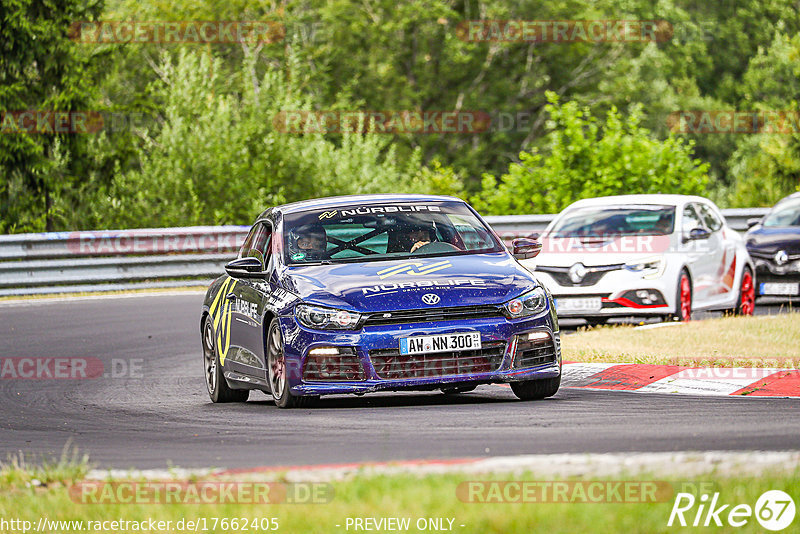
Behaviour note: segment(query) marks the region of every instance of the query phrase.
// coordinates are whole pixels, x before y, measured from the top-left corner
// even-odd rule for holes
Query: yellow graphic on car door
[[[229,277],[221,286],[216,296],[209,309],[210,314],[213,320],[213,324],[216,335],[216,345],[219,352],[220,365],[224,365],[225,359],[230,346],[231,310],[233,302],[227,299],[227,295],[235,289],[236,281]]]

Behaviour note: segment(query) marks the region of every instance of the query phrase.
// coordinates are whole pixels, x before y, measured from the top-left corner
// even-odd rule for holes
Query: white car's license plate
[[[760,283],[760,294],[765,295],[797,295],[800,291],[800,283]]]
[[[477,350],[481,348],[481,340],[479,332],[469,332],[467,333],[444,334],[423,336],[413,336],[400,339],[400,354],[436,353],[458,351],[473,350]]]
[[[555,304],[557,312],[580,312],[599,311],[602,307],[601,297],[583,297],[581,298],[560,298],[556,299]]]

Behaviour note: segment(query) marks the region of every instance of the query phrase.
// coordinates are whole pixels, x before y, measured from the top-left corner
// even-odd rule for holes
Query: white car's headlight
[[[355,329],[361,318],[360,314],[347,311],[313,306],[304,304],[300,304],[295,307],[295,315],[300,323],[308,328],[321,329]]]
[[[510,318],[517,318],[539,314],[547,309],[547,303],[548,299],[545,291],[542,287],[538,287],[533,290],[517,298],[511,300],[503,304],[507,314]]]
[[[625,268],[631,271],[638,272],[648,270],[658,270],[663,260],[661,257],[651,257],[625,264]]]
[[[649,278],[660,276],[662,274],[665,267],[665,262],[663,257],[659,256],[646,258],[625,264],[625,269],[633,272],[637,272]]]

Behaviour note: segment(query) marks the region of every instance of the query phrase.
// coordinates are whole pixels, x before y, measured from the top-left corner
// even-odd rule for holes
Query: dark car
[[[507,383],[520,399],[540,399],[556,394],[561,376],[558,324],[550,294],[517,260],[534,256],[542,246],[533,240],[515,240],[513,257],[493,231],[468,204],[455,198],[414,195],[374,195],[320,199],[270,208],[258,217],[237,258],[226,266],[227,273],[211,285],[204,304],[201,325],[208,393],[214,402],[245,401],[253,388],[271,394],[279,407],[297,406],[325,394],[359,394],[382,390],[441,390],[446,393],[466,392],[484,383]]]
[[[773,296],[794,297],[800,295],[800,192],[791,195],[779,201],[765,217],[748,221],[750,228],[745,237],[747,249],[756,265],[757,296]]]

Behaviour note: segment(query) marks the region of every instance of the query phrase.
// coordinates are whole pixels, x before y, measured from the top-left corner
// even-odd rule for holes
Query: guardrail
[[[0,296],[123,290],[138,288],[162,288],[192,286],[206,286],[210,280],[222,273],[224,264],[234,257],[249,230],[248,226],[210,226],[204,227],[65,232],[9,235],[0,236]],[[486,216],[487,221],[505,241],[542,231],[555,215]],[[767,208],[722,210],[729,225],[739,231],[746,230],[746,219],[766,215]]]

